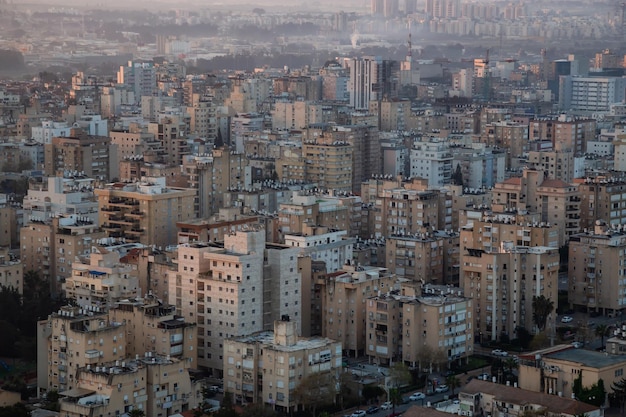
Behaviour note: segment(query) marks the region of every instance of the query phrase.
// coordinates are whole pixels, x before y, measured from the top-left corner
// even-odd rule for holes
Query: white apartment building
[[[423,178],[428,180],[428,187],[436,187],[445,185],[450,183],[453,171],[452,166],[453,156],[447,143],[433,140],[431,141],[421,141],[415,142],[410,152],[410,176],[414,178]]]
[[[94,222],[98,222],[98,204],[94,196],[94,179],[85,177],[78,174],[68,173],[62,177],[44,177],[43,182],[30,182],[28,191],[23,201],[24,218],[26,223],[33,218],[43,222],[59,213],[72,214],[86,217]]]
[[[35,126],[31,128],[31,133],[32,139],[39,143],[46,144],[51,144],[54,137],[69,137],[72,127],[65,122],[54,122],[49,120],[47,121],[42,121],[42,126]]]
[[[258,229],[241,231],[225,236],[223,243],[202,243],[179,245],[178,250],[178,269],[175,279],[169,279],[170,304],[176,305],[178,314],[198,324],[198,366],[208,369],[215,375],[220,375],[223,368],[223,342],[224,338],[244,336],[264,330],[276,318],[286,315],[299,319],[301,315],[301,280],[297,265],[298,250],[281,245],[265,245],[265,231]]]
[[[291,247],[299,248],[300,255],[311,257],[313,261],[324,261],[326,265],[326,272],[334,272],[340,270],[348,260],[352,260],[353,250],[353,246],[356,242],[356,238],[348,238],[346,230],[334,230],[323,227],[310,226],[306,225],[302,233],[292,234],[286,234],[284,238],[286,246]]]

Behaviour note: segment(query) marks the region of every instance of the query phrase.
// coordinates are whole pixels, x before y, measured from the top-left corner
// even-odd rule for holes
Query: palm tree
[[[621,414],[624,417],[624,414],[626,402],[626,379],[622,378],[622,379],[613,383],[611,387],[613,391],[612,395],[619,401]]]
[[[391,402],[392,406],[392,414],[395,415],[395,409],[396,405],[399,405],[402,401],[402,396],[398,388],[390,388],[389,391],[389,401]]]
[[[554,301],[547,298],[543,295],[538,296],[533,296],[532,306],[533,310],[533,321],[537,327],[539,331],[543,331],[546,327],[547,319],[554,309]]]
[[[446,382],[446,383],[451,390],[452,392],[452,396],[456,395],[455,394],[455,389],[460,386],[460,382],[459,378],[456,377],[456,375],[451,375],[447,377]]]
[[[601,337],[601,347],[604,348],[604,338],[607,334],[609,327],[605,324],[601,324],[596,327],[595,331],[595,335]]]

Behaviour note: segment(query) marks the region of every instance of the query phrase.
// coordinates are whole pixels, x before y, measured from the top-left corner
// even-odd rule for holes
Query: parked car
[[[449,391],[449,387],[446,385],[441,385],[437,387],[436,386],[435,391],[437,393],[444,393]]]
[[[499,349],[495,349],[490,353],[494,356],[497,356],[504,357],[508,356],[508,352]]]
[[[581,348],[583,347],[583,343],[578,341],[576,341],[571,344],[573,347],[579,349],[577,348]]]
[[[425,399],[426,395],[422,392],[415,392],[408,398],[412,401],[421,400]]]
[[[362,417],[366,415],[366,411],[362,410],[358,410],[354,412],[353,412],[351,416],[352,417]]]
[[[484,374],[480,374],[477,378],[480,380],[491,381],[491,375],[487,373],[482,373]]]
[[[385,402],[379,407],[383,410],[386,410],[392,408],[392,403],[388,401],[386,402]]]
[[[380,410],[379,409],[377,406],[371,405],[366,411],[367,414],[373,414]]]
[[[564,323],[569,323],[573,321],[573,317],[569,316],[564,316],[561,318],[561,322]]]

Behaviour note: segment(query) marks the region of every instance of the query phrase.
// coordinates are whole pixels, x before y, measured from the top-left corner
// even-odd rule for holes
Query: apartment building
[[[626,219],[626,213],[622,214],[622,210],[626,207],[626,180],[622,177],[614,177],[598,176],[594,178],[586,178],[577,183],[581,198],[580,207],[580,228],[583,232],[585,229],[592,230],[595,226],[596,220],[602,220],[610,225],[623,224]]]
[[[596,311],[606,315],[617,316],[626,308],[626,285],[622,277],[626,272],[621,266],[625,263],[624,249],[626,248],[626,230],[620,225],[607,225],[604,221],[598,220],[593,230],[573,236],[570,241],[569,250],[569,281],[568,296],[570,305],[584,308],[588,311]]]
[[[123,298],[131,298],[141,295],[137,277],[130,264],[120,264],[120,254],[114,251],[109,251],[101,246],[91,246],[88,256],[80,257],[76,256],[71,266],[72,272],[70,277],[66,278],[63,288],[66,298],[73,301],[81,307],[93,306],[100,307],[110,307],[117,301]]]
[[[520,357],[519,374],[519,387],[523,389],[537,393],[552,394],[548,397],[555,400],[559,397],[572,398],[576,378],[581,378],[583,387],[590,387],[601,379],[604,381],[605,387],[609,387],[623,378],[623,371],[626,366],[626,358],[622,355],[610,355],[592,350],[574,348],[569,345],[558,345],[551,348],[541,350]],[[534,360],[535,354],[540,360]]]
[[[23,288],[24,282],[23,283],[24,267],[21,261],[11,253],[9,247],[0,247],[0,288],[6,288],[16,290],[21,296],[23,293]]]
[[[219,209],[224,207],[224,194],[233,188],[242,189],[252,188],[252,173],[246,154],[234,152],[228,147],[214,149],[210,154],[202,155],[186,155],[183,160],[183,173],[188,177],[188,188],[197,190],[197,195],[194,205],[194,209],[198,217],[205,218],[217,213]]]
[[[13,201],[13,199],[4,194],[0,194],[0,232],[0,247],[5,246],[10,247],[19,247],[19,230],[22,223],[23,225],[23,210],[21,205]]]
[[[444,287],[433,294],[404,295],[404,291],[397,290],[369,298],[366,302],[367,318],[367,346],[366,355],[376,364],[389,364],[396,361],[402,361],[413,366],[421,365],[427,367],[438,359],[447,362],[464,360],[473,354],[473,337],[472,300],[463,297],[458,289],[453,292],[450,287]]]
[[[334,395],[342,370],[342,346],[340,342],[325,338],[300,338],[296,322],[290,320],[289,316],[285,316],[279,321],[274,322],[274,332],[268,331],[237,338],[229,338],[224,341],[224,385],[225,391],[232,393],[236,403],[247,404],[267,404],[275,410],[288,413],[301,410],[304,406],[296,394],[299,384],[310,378],[318,378],[322,386],[313,389],[330,390],[323,395]]]
[[[69,137],[53,137],[50,144],[44,144],[44,171],[47,176],[63,175],[65,171],[75,171],[83,173],[86,177],[109,181],[119,176],[119,159],[117,153],[117,146],[112,144],[110,138],[103,136],[89,136],[79,129],[72,129]]]
[[[98,366],[87,365],[76,370],[76,387],[60,393],[60,414],[69,417],[78,417],[93,415],[126,415],[134,410],[143,411],[145,416],[154,416],[175,415],[196,408],[201,401],[201,388],[190,379],[188,362],[169,357],[149,353],[149,356],[130,358],[121,361],[105,362]]]
[[[98,204],[94,195],[95,180],[79,173],[68,173],[58,176],[44,177],[40,180],[33,178],[29,180],[29,189],[23,201],[24,218],[26,222],[31,220],[40,221],[45,221],[59,213],[70,214],[87,217],[96,223],[98,219]]]
[[[67,306],[50,315],[48,319],[39,322],[37,342],[38,350],[37,363],[38,389],[43,391],[56,390],[60,392],[77,387],[77,380],[74,371],[78,368],[124,359],[127,355],[126,348],[126,331],[124,323],[110,321],[107,313],[98,308],[91,308],[84,310],[80,308]]]
[[[388,237],[394,235],[422,233],[433,228],[438,229],[445,229],[444,218],[440,218],[440,210],[441,196],[439,191],[426,189],[419,187],[414,188],[409,184],[403,184],[402,188],[385,189],[378,195],[372,207],[368,209],[369,219],[369,231],[376,237]]]
[[[74,215],[64,215],[44,221],[32,221],[20,229],[20,257],[26,271],[32,270],[39,271],[43,279],[49,281],[51,294],[58,295],[62,288],[62,283],[71,276],[72,264],[76,257],[88,254],[91,250],[91,246],[99,239],[105,236],[104,232],[99,228],[95,222],[86,217]]]
[[[504,151],[490,147],[481,147],[476,144],[471,148],[453,149],[452,174],[456,173],[457,167],[460,167],[464,187],[478,189],[485,187],[492,187],[498,182],[504,181],[505,177],[506,161],[506,156]]]
[[[483,132],[481,135],[481,142],[493,147],[503,148],[507,151],[506,155],[507,159],[507,166],[511,166],[511,157],[523,154],[529,150],[529,128],[527,124],[506,120],[491,122],[485,126],[481,125]]]
[[[305,142],[312,141],[332,146],[333,143],[341,143],[348,144],[352,151],[350,184],[352,188],[345,189],[355,193],[359,191],[361,182],[366,181],[374,175],[380,174],[381,170],[380,138],[377,123],[358,123],[351,121],[346,125],[312,125],[307,129]],[[343,168],[341,175],[348,170],[347,154],[336,168]],[[317,160],[323,165],[329,165],[330,160]],[[310,159],[305,151],[303,142],[303,154],[304,159]],[[309,182],[316,182],[322,184],[311,177]],[[342,189],[329,186],[325,187],[329,189]],[[331,180],[326,174],[325,181]],[[333,175],[329,171],[327,174]]]
[[[347,142],[334,140],[330,137],[319,137],[312,141],[307,141],[302,144],[302,155],[306,162],[306,182],[317,183],[321,188],[328,189],[346,191],[351,191],[353,186],[353,173],[354,147]]]
[[[162,117],[159,122],[152,122],[148,124],[148,133],[153,135],[156,141],[160,143],[160,147],[164,152],[165,162],[168,164],[181,165],[184,156],[190,153],[185,134],[187,125],[175,115],[171,115],[171,117]]]
[[[356,238],[349,238],[345,230],[336,230],[321,226],[316,226],[308,224],[304,224],[302,233],[284,234],[285,245],[288,247],[298,248],[299,254],[301,256],[311,257],[312,261],[321,261],[325,263],[327,271],[332,272],[340,270],[347,261],[352,260],[353,256],[352,249],[356,241]]]
[[[252,227],[259,224],[259,216],[242,214],[240,207],[233,207],[219,209],[219,213],[208,218],[196,219],[184,222],[177,222],[178,234],[178,243],[182,244],[196,242],[210,242],[223,241],[226,235]]]
[[[321,333],[323,337],[327,337],[341,342],[346,354],[355,357],[366,353],[366,299],[381,292],[386,292],[391,290],[396,281],[396,277],[385,268],[353,265],[344,265],[343,270],[332,273],[320,274],[314,283],[312,300],[321,299],[321,306],[323,322],[321,324]],[[317,308],[318,304],[313,308]]]
[[[556,151],[564,151],[571,150],[575,157],[587,151],[586,142],[595,140],[597,123],[595,119],[580,117],[574,117],[566,115],[561,115],[557,117],[544,117],[531,120],[529,133],[531,141],[547,140],[552,142],[552,149]]]
[[[301,298],[302,284],[297,262],[297,250],[277,245],[265,245],[265,232],[260,227],[225,235],[224,242],[199,243],[180,245],[178,249],[178,270],[175,279],[169,279],[170,303],[176,306],[178,314],[198,323],[198,366],[209,370],[215,375],[221,375],[223,370],[223,340],[228,337],[244,336],[263,330],[269,321],[286,314],[299,320],[301,309]]]
[[[350,230],[351,212],[350,207],[342,204],[338,199],[326,198],[323,196],[306,194],[308,195],[293,195],[292,200],[288,203],[280,204],[278,214],[278,220],[281,231],[281,241],[284,241],[284,236],[288,234],[302,234],[306,225],[324,226],[330,229],[339,230]]]
[[[187,112],[190,116],[190,133],[204,139],[215,140],[217,136],[218,124],[216,115],[217,113],[217,106],[210,97],[206,97],[194,93],[191,105],[187,107]]]
[[[480,341],[497,340],[504,334],[514,337],[517,327],[523,327],[530,331],[536,331],[532,318],[532,297],[542,295],[549,299],[556,300],[558,289],[559,256],[556,233],[554,227],[543,224],[534,225],[516,220],[515,215],[498,214],[491,216],[484,216],[482,220],[475,220],[464,227],[461,231],[461,251],[460,284],[464,291],[465,296],[473,300],[476,336]],[[551,314],[546,325],[548,329],[554,328],[555,315]]]
[[[160,142],[156,140],[154,134],[148,133],[146,128],[136,123],[131,123],[127,129],[110,130],[109,137],[111,139],[111,143],[117,145],[118,153],[118,157],[120,161],[133,156],[142,154],[148,150],[154,150],[162,155],[164,154],[164,150],[160,148]]]
[[[602,408],[582,402],[565,395],[557,395],[557,391],[551,395],[527,389],[496,384],[491,382],[474,379],[459,391],[460,409],[467,413],[474,415],[482,411],[496,417],[510,416],[515,417],[520,417],[527,413],[546,413],[550,415],[559,415],[565,417],[573,417],[583,414],[590,417],[601,417],[605,414]],[[587,387],[592,384],[584,382],[582,386]]]
[[[541,222],[553,224],[559,228],[559,246],[564,245],[570,237],[580,231],[580,193],[576,185],[569,184],[559,179],[545,179],[545,171],[524,169],[522,177],[511,178],[496,184],[492,192],[494,208],[498,210],[505,208],[514,209],[541,214]]]
[[[410,152],[410,177],[427,179],[429,187],[440,187],[450,183],[453,170],[452,164],[453,158],[449,145],[441,141],[432,138],[427,141],[414,142],[413,146]]]
[[[153,352],[159,355],[175,358],[188,362],[190,367],[194,368],[197,360],[197,325],[192,322],[186,322],[184,318],[175,314],[176,310],[175,306],[165,304],[153,296],[120,300],[108,311],[112,322],[125,323],[126,333],[133,336],[126,338],[126,350],[128,357],[145,352]]]
[[[487,252],[468,250],[468,254],[462,254],[461,273],[460,281],[466,296],[474,300],[475,328],[481,343],[488,340],[499,340],[502,335],[516,336],[516,328],[522,327],[530,331],[537,332],[533,320],[532,299],[542,295],[556,301],[559,263],[558,249],[540,246],[529,247],[511,246],[507,248],[504,244],[500,252]],[[553,329],[556,316],[553,312],[548,318],[546,329]],[[508,274],[504,271],[513,267]]]
[[[575,162],[573,150],[565,150],[563,151],[532,151],[528,152],[528,167],[532,169],[536,169],[544,171],[547,179],[559,179],[567,183],[573,183],[575,176]]]
[[[444,283],[444,239],[428,232],[412,235],[391,235],[386,239],[387,263],[386,267],[394,274],[401,278],[405,278],[411,281],[419,283]]]
[[[194,218],[195,214],[193,210],[196,190],[167,187],[163,177],[151,178],[146,177],[140,182],[129,184],[118,183],[108,184],[105,188],[94,190],[98,199],[99,215],[99,223],[109,237],[122,237],[128,241],[163,247],[177,243],[177,233],[176,222],[188,220]]]

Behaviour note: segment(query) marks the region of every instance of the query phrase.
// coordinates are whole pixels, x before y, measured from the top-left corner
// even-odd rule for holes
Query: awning
[[[73,388],[69,390],[65,391],[59,393],[60,396],[72,397],[73,398],[78,398],[82,397],[96,393],[96,391],[88,389],[82,388],[80,388],[76,387],[78,388]]]

